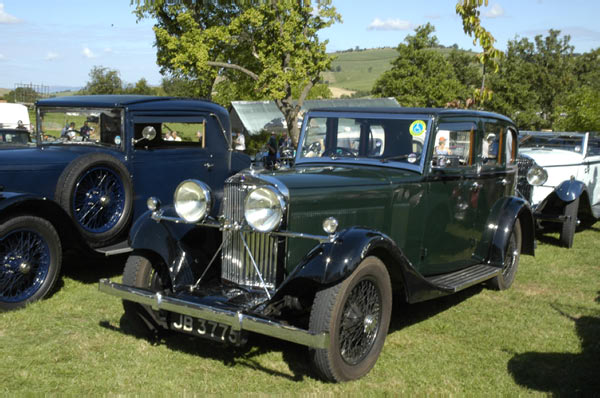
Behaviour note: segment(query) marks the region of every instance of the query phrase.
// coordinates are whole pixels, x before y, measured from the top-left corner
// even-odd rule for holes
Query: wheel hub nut
[[[22,274],[26,274],[30,272],[31,268],[30,264],[29,264],[26,262],[21,262],[19,265],[19,270]]]
[[[366,315],[363,322],[364,328],[364,332],[366,333],[370,333],[375,330],[376,324],[373,315]]]
[[[102,207],[106,207],[110,202],[110,198],[107,196],[101,196],[99,200]]]

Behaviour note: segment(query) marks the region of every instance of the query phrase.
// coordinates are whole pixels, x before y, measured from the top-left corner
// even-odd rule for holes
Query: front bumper
[[[106,279],[100,279],[99,286],[100,291],[126,300],[149,306],[154,310],[163,310],[216,322],[230,326],[235,331],[247,331],[266,335],[299,344],[321,349],[328,348],[329,342],[329,333],[323,333],[315,334],[303,329],[283,324],[270,320],[234,311],[226,310],[163,295],[157,292],[116,283]]]

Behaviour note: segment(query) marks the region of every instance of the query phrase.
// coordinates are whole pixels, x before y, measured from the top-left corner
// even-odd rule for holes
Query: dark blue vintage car
[[[225,109],[211,102],[188,99],[142,96],[76,96],[42,100],[37,103],[36,143],[23,146],[0,146],[0,309],[12,309],[45,296],[51,289],[59,275],[62,251],[72,249],[86,252],[117,253],[127,249],[126,239],[131,225],[146,209],[146,200],[151,195],[170,203],[174,191],[180,181],[191,178],[204,180],[215,194],[214,200],[219,203],[224,180],[229,176],[249,166],[251,161],[246,155],[232,151],[229,117]]]

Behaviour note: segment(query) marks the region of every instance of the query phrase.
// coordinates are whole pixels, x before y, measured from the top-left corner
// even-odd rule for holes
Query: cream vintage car
[[[572,247],[576,228],[590,226],[600,217],[600,137],[585,133],[566,133],[522,132],[520,147],[518,192],[530,202],[539,232],[558,229],[560,233],[560,243],[567,248]]]

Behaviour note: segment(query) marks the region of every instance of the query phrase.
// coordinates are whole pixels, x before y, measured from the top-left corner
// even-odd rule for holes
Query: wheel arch
[[[89,248],[78,232],[76,227],[71,219],[58,203],[48,199],[31,194],[14,194],[0,202],[0,221],[19,215],[30,215],[39,217],[44,219],[51,223],[58,233],[63,249],[84,250],[88,250]]]
[[[481,240],[482,244],[479,251],[482,255],[482,247],[487,249],[487,255],[483,256],[489,264],[500,266],[504,263],[505,251],[516,220],[519,220],[521,228],[521,253],[531,255],[535,255],[535,231],[533,214],[527,202],[521,198],[513,197],[508,197],[498,201],[494,206],[487,223],[487,227]]]

